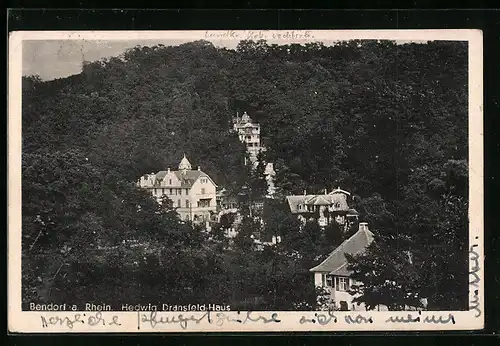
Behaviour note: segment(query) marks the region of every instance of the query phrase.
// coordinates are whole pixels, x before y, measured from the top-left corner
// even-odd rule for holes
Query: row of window
[[[201,178],[200,181],[203,184],[208,183],[208,179],[206,178]],[[169,179],[169,185],[172,185],[172,179]],[[174,189],[170,189],[171,192]],[[189,189],[185,189],[186,191]],[[187,192],[186,193],[187,195]]]
[[[309,205],[303,205],[299,204],[298,206],[298,210],[309,211],[314,211],[319,209],[319,206]],[[341,208],[341,204],[339,203],[334,203],[336,204],[330,207],[331,209],[332,207],[337,209]]]
[[[245,139],[248,140],[254,139],[258,139],[260,137],[257,135],[245,135]]]
[[[156,188],[158,189],[154,189],[153,194],[157,196],[168,195],[188,195],[189,193],[189,189],[161,188]],[[201,194],[206,194],[206,190],[205,188],[201,188]]]
[[[335,288],[336,291],[349,291],[350,287],[350,279],[346,277],[343,277],[333,276],[329,274],[323,274],[322,277],[322,286],[326,287]]]
[[[158,195],[159,196],[167,194],[170,195],[182,195],[184,189],[184,194],[187,195],[189,194],[189,189],[185,188],[186,189],[178,188],[156,188],[158,189],[154,189],[154,195]]]
[[[194,215],[193,217],[193,221],[195,222],[204,221],[210,221],[210,216],[208,215]],[[190,216],[189,214],[184,216],[185,221],[190,221]]]
[[[210,199],[202,199],[197,202],[197,207],[201,208],[206,207],[210,207]],[[185,201],[185,208],[189,208],[190,206],[190,202],[187,198]],[[180,208],[182,207],[182,203],[181,199],[178,199],[177,202],[177,207]]]

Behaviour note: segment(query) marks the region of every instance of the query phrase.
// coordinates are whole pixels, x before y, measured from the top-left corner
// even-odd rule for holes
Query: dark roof
[[[286,198],[290,208],[290,211],[294,214],[304,212],[298,209],[298,204],[319,205],[330,205],[338,203],[340,204],[340,207],[335,210],[342,211],[347,211],[349,208],[346,202],[345,197],[340,194],[330,194],[326,195],[297,195],[287,196]]]
[[[200,177],[206,177],[211,180],[214,185],[217,185],[213,181],[207,174],[200,170],[191,170],[181,171],[175,170],[177,171],[172,171],[181,182],[181,188],[190,188],[196,181]],[[157,183],[161,180],[167,175],[168,171],[160,171],[156,173]]]
[[[316,196],[310,200],[307,201],[307,204],[318,205],[330,205],[331,203],[330,201],[326,199],[321,195],[318,195]]]
[[[362,253],[373,240],[373,233],[367,229],[361,229],[348,239],[343,242],[340,246],[333,250],[325,260],[310,270],[313,272],[327,272],[333,275],[345,276],[349,276],[350,273],[347,269],[347,261],[345,254],[355,255]]]

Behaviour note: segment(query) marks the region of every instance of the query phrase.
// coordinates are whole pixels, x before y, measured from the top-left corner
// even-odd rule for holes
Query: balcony
[[[197,193],[192,195],[195,196],[196,196],[197,200],[206,199],[215,199],[216,197],[216,192],[211,192],[205,191],[205,193]]]

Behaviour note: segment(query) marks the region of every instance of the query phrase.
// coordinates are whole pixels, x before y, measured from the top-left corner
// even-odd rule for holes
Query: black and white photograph
[[[8,99],[19,107],[19,113],[9,113],[9,122],[19,124],[18,140],[9,132],[9,142],[19,143],[18,177],[12,180],[19,192],[11,207],[19,206],[17,230],[9,223],[9,270],[20,270],[15,276],[9,276],[20,315],[33,314],[34,331],[91,329],[91,317],[99,329],[126,327],[135,332],[142,328],[172,330],[248,327],[254,330],[336,328],[356,320],[354,328],[415,329],[479,326],[482,322],[481,300],[482,202],[482,138],[477,137],[482,130],[481,91],[482,75],[473,77],[473,56],[470,30],[457,30],[455,35],[424,34],[398,35],[320,31],[255,31],[194,31],[122,36],[61,33],[26,34],[18,41],[19,73]],[[471,100],[475,89],[480,100]]]

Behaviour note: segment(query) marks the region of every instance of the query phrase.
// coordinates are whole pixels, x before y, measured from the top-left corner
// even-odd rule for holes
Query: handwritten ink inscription
[[[419,311],[417,317],[412,314],[408,314],[407,316],[391,316],[384,322],[389,323],[402,323],[406,324],[411,323],[418,323],[420,322],[425,323],[442,324],[446,324],[450,323],[455,324],[455,320],[454,315],[450,313],[447,317],[440,316],[436,317],[435,315],[429,316],[424,317],[426,318],[421,319],[421,312]]]
[[[478,272],[480,271],[479,256],[475,248],[479,245],[475,244],[470,247],[469,255],[470,254],[471,269],[469,273],[472,277],[469,283],[470,287],[474,288],[473,295],[469,304],[469,309],[475,311],[475,317],[481,316],[482,312],[480,305],[479,298],[479,290],[478,290],[480,279]]]
[[[314,324],[317,323],[320,325],[326,325],[330,323],[337,323],[337,318],[333,313],[332,311],[328,311],[328,314],[316,313],[315,313],[313,318],[307,318],[306,316],[302,316],[299,321],[300,324],[305,324],[310,323]]]
[[[269,312],[268,314],[258,313],[250,311],[246,312],[237,312],[236,316],[230,313],[208,311],[203,314],[183,314],[175,315],[154,311],[146,313],[137,311],[138,323],[138,329],[147,324],[150,328],[155,329],[162,325],[177,325],[186,330],[191,324],[200,324],[204,322],[210,325],[222,326],[233,323],[244,324],[256,323],[265,324],[282,323],[277,312]],[[121,326],[118,315],[110,315],[104,316],[100,311],[93,314],[77,313],[65,315],[45,316],[40,316],[41,322],[43,328],[56,327],[64,327],[72,329],[79,325],[98,326]],[[451,312],[446,315],[433,314],[433,315],[422,316],[422,310],[417,313],[409,313],[405,315],[393,315],[386,319],[384,323],[401,324],[412,324],[416,323],[433,324],[456,324],[455,317]],[[319,312],[309,315],[302,315],[298,321],[301,325],[306,324],[315,324],[323,326],[340,322],[332,310],[324,313]],[[355,315],[344,315],[343,320],[347,325],[358,324],[371,324],[376,322],[372,316],[366,316],[362,314]]]
[[[257,322],[266,324],[271,323],[280,323],[281,321],[278,317],[278,313],[274,312],[270,316],[264,315],[257,315],[249,311],[245,313],[244,317],[239,317],[241,313],[237,312],[238,318],[233,318],[226,314],[221,312],[213,314],[213,312],[209,311],[198,317],[194,314],[188,316],[181,314],[174,316],[163,315],[155,311],[150,312],[152,313],[139,315],[139,329],[142,322],[147,324],[154,329],[159,325],[172,324],[178,324],[182,329],[186,329],[190,322],[197,324],[199,324],[203,321],[220,326],[224,325],[224,323],[229,323],[234,322],[242,324]]]
[[[52,316],[48,317],[44,316],[40,316],[41,322],[43,328],[47,328],[51,326],[57,326],[66,327],[70,329],[73,329],[75,325],[81,324],[85,324],[92,327],[97,325],[106,326],[112,326],[114,325],[121,326],[118,319],[119,318],[117,315],[113,315],[110,319],[104,319],[101,312],[97,312],[96,314],[90,314],[90,315],[78,313],[67,316]]]
[[[275,32],[271,32],[263,30],[247,30],[242,32],[231,30],[227,30],[225,31],[205,31],[204,38],[209,39],[224,39],[247,40],[257,41],[258,40],[268,40],[289,41],[307,39],[315,39],[311,31],[288,30]]]
[[[350,315],[346,315],[345,318],[346,323],[349,324],[356,324],[373,323],[373,320],[371,316],[366,317],[361,315],[359,315],[354,318]]]

